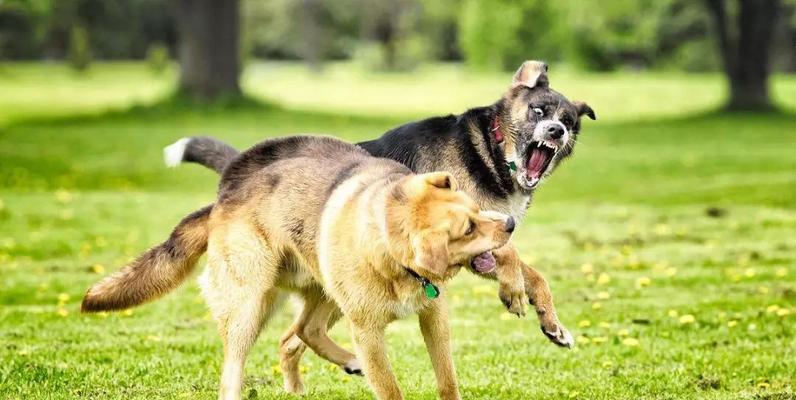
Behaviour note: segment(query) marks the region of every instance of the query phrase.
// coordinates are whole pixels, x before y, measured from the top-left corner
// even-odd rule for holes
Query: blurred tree
[[[78,25],[72,27],[70,34],[68,59],[71,67],[78,72],[83,72],[89,68],[91,61],[91,53],[88,36],[86,29]]]
[[[721,53],[724,69],[729,82],[730,96],[727,108],[733,110],[764,110],[772,107],[769,95],[768,83],[770,60],[770,51],[774,29],[780,4],[779,0],[739,0],[735,25],[732,21],[732,15],[724,0],[704,0],[707,7],[714,21],[717,42]]]
[[[567,24],[560,22],[551,2],[536,0],[520,2],[509,0],[466,0],[461,11],[459,27],[459,43],[467,61],[471,66],[482,69],[512,70],[529,58],[554,60],[559,58],[562,50],[558,38],[560,30]]]
[[[147,52],[147,62],[150,70],[156,74],[161,74],[168,68],[170,60],[168,49],[163,43],[153,43]]]
[[[192,98],[203,100],[212,100],[222,96],[240,94],[239,79],[240,60],[239,51],[239,0],[176,0],[177,11],[176,15],[179,35],[178,50],[180,66],[179,92]]]

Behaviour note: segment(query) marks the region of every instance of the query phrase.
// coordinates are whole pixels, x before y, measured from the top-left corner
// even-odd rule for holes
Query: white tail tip
[[[185,150],[187,145],[192,138],[182,138],[163,149],[164,161],[167,167],[172,168],[176,167],[182,162]]]

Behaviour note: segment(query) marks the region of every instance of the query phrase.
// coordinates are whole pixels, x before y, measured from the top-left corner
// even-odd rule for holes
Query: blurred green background
[[[187,213],[213,201],[217,175],[195,165],[167,171],[161,161],[161,148],[188,134],[213,135],[242,149],[267,138],[298,133],[329,133],[353,142],[371,138],[408,121],[494,103],[510,85],[512,71],[526,58],[549,62],[551,86],[573,100],[588,101],[600,119],[584,121],[577,151],[537,192],[527,218],[514,235],[522,255],[549,279],[562,321],[578,339],[574,350],[557,349],[543,338],[534,316],[518,319],[503,311],[494,284],[463,273],[449,287],[454,356],[464,398],[635,399],[793,399],[796,364],[796,156],[796,3],[790,0],[535,1],[181,0],[0,0],[0,360],[0,399],[123,398],[215,398],[222,348],[193,279],[160,301],[118,314],[80,315],[78,302],[88,286],[158,241]],[[436,398],[433,373],[413,317],[389,328],[390,357],[407,399]],[[276,340],[292,319],[285,309],[266,327],[246,366],[246,398],[295,398],[282,391]],[[341,399],[370,397],[366,384],[309,353],[303,362],[309,398]],[[344,323],[332,330],[334,338],[350,348]]]

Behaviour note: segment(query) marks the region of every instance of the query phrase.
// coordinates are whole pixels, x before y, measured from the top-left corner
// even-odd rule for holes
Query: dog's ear
[[[589,105],[584,102],[578,101],[572,103],[576,107],[579,117],[586,115],[592,120],[597,120],[596,115],[593,110]]]
[[[429,173],[411,176],[407,181],[403,188],[403,191],[410,196],[422,196],[432,187],[442,189],[449,189],[454,191],[458,190],[458,184],[454,177],[449,172],[433,172]]]
[[[442,189],[449,189],[453,191],[458,191],[458,183],[454,177],[450,173],[446,172],[433,172],[419,175],[424,179],[426,183],[432,186]]]
[[[549,87],[549,82],[547,74],[548,68],[546,63],[539,61],[525,61],[516,72],[513,78],[512,85],[513,87],[524,86],[529,88],[542,87]]]
[[[415,267],[425,270],[439,276],[443,276],[449,264],[448,249],[448,239],[447,234],[441,232],[425,231],[418,234],[414,237],[412,242],[414,253],[414,260]]]

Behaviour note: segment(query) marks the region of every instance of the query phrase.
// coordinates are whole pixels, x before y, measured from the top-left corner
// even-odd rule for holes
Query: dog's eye
[[[535,114],[538,117],[542,117],[544,114],[543,108],[535,107],[531,109]]]
[[[469,236],[470,235],[474,232],[475,228],[475,225],[473,221],[471,219],[468,223],[468,227],[465,233],[465,236]]]
[[[572,121],[570,118],[566,117],[564,118],[562,118],[561,121],[565,126],[570,127],[571,127],[573,122]]]

